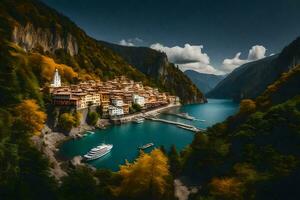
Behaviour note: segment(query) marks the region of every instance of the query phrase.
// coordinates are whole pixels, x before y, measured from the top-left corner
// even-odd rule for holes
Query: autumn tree
[[[218,199],[235,200],[242,199],[243,194],[244,190],[243,183],[238,179],[234,177],[227,177],[223,178],[213,178],[210,184],[210,194]]]
[[[63,78],[69,82],[72,82],[73,79],[79,76],[78,75],[71,67],[70,67],[66,65],[57,63],[51,58],[45,56],[41,56],[39,65],[37,65],[39,68],[39,72],[41,76],[42,82],[49,82],[52,80],[55,69],[58,69],[59,72],[62,77]]]
[[[157,200],[162,199],[169,199],[165,197],[170,190],[170,184],[169,180],[170,176],[168,163],[168,159],[159,149],[155,149],[149,154],[141,153],[134,163],[131,164],[127,162],[126,164],[121,166],[119,173],[123,179],[120,186],[115,189],[115,193],[122,198],[137,199],[153,199]]]
[[[79,126],[81,121],[82,115],[80,112],[75,112],[73,115],[74,122],[73,125],[75,127]]]
[[[255,101],[254,101],[250,99],[245,99],[241,101],[240,104],[240,113],[250,113],[254,112],[256,108],[256,104]]]
[[[39,106],[34,99],[28,99],[27,100],[23,100],[16,108],[16,113],[18,118],[26,129],[27,131],[37,135],[40,134],[41,131],[44,125],[45,121],[47,117],[45,113],[42,111],[41,110]]]
[[[69,131],[74,127],[78,127],[80,124],[82,116],[82,114],[78,112],[74,112],[73,114],[71,113],[64,113],[59,116],[58,125],[61,129],[65,131]]]

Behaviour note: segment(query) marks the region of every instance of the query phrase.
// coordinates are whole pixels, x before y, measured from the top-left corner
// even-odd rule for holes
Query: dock
[[[161,122],[175,125],[180,128],[194,132],[199,132],[204,130],[199,128],[198,128],[192,125],[187,124],[179,122],[172,121],[158,118],[150,117],[146,117],[144,118],[149,120]]]

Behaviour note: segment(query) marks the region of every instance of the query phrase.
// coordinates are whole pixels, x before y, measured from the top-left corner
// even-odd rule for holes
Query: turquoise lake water
[[[125,163],[125,160],[132,161],[138,156],[138,147],[144,144],[153,142],[157,148],[162,145],[168,150],[171,145],[175,144],[178,150],[181,150],[191,143],[193,139],[194,133],[177,127],[173,125],[157,122],[145,120],[145,122],[140,124],[133,123],[111,126],[104,130],[95,130],[95,134],[89,135],[81,139],[68,141],[63,144],[60,149],[60,155],[65,158],[71,158],[78,155],[83,155],[92,148],[104,142],[115,145],[110,153],[99,159],[90,162],[88,163],[98,168],[108,168],[115,171],[119,169],[119,165]],[[186,105],[170,110],[173,112],[179,113],[186,112],[200,120],[205,120],[204,122],[198,121],[192,121],[179,118],[175,116],[162,114],[158,117],[176,121],[183,122],[187,124],[191,124],[200,128],[206,128],[218,122],[222,122],[229,116],[234,114],[238,110],[238,105],[230,100],[208,99],[208,104],[196,104]],[[150,149],[146,151],[152,151]]]

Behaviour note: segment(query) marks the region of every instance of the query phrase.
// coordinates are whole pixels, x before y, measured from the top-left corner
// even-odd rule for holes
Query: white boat
[[[144,122],[144,118],[137,118],[133,121],[136,123],[143,123]]]
[[[95,134],[95,132],[91,131],[86,131],[88,132],[86,133]]]
[[[91,149],[88,153],[84,155],[84,159],[87,161],[94,160],[99,158],[109,153],[113,147],[113,145],[111,144],[104,144],[100,145],[96,147]]]
[[[196,118],[192,116],[191,116],[187,113],[180,113],[176,115],[178,116],[185,119],[191,120],[195,120]]]
[[[149,143],[144,145],[143,145],[138,148],[142,150],[143,150],[151,147],[155,145],[153,143]]]

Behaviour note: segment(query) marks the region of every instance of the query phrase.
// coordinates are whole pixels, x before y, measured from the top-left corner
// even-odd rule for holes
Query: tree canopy
[[[47,115],[42,111],[41,110],[39,106],[36,102],[37,101],[30,99],[26,99],[28,100],[23,100],[16,108],[16,114],[21,121],[22,121],[25,128],[30,132],[37,135],[40,134],[41,131],[44,125]]]
[[[120,170],[119,173],[123,179],[120,186],[115,189],[116,194],[119,196],[131,199],[154,199],[158,200],[160,199],[164,199],[170,188],[170,184],[168,180],[170,175],[169,170],[168,159],[159,149],[155,149],[149,154],[143,153],[137,158],[135,162],[131,164],[127,162],[125,165],[120,166]]]

